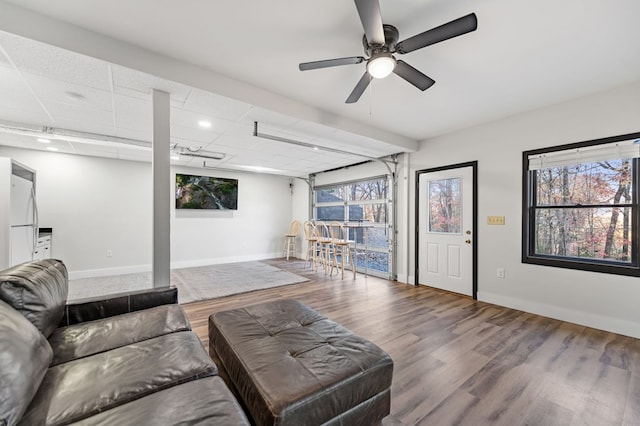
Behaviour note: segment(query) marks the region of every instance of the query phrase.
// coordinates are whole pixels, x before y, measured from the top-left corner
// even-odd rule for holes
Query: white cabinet
[[[34,253],[34,260],[46,259],[51,258],[51,235],[47,235],[45,236],[41,236],[37,238],[36,247]]]

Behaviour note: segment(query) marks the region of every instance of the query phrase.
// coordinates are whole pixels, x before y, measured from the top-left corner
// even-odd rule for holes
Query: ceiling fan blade
[[[450,39],[477,29],[477,18],[474,12],[470,14],[447,23],[409,38],[396,44],[396,51],[401,54],[408,53],[436,43]]]
[[[355,87],[347,99],[345,103],[349,104],[357,102],[366,89],[370,83],[372,78],[367,71],[364,74]]]
[[[423,91],[432,86],[435,82],[435,81],[418,70],[401,60],[397,60],[397,62],[393,72],[422,91]]]
[[[381,14],[379,0],[354,0],[359,15],[365,32],[366,38],[370,45],[385,45],[385,38]]]
[[[356,64],[362,63],[366,59],[360,55],[356,57],[350,57],[333,59],[302,63],[299,64],[300,71],[303,71],[316,69],[330,67],[345,65]]]

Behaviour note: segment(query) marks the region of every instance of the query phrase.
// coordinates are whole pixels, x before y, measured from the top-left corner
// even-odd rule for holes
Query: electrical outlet
[[[113,255],[113,254],[112,250],[107,250],[106,253],[106,257],[112,257]]]
[[[505,269],[503,268],[497,268],[497,270],[496,274],[498,278],[500,278],[504,279],[505,277]]]
[[[488,216],[487,219],[487,224],[490,225],[505,225],[505,216]]]

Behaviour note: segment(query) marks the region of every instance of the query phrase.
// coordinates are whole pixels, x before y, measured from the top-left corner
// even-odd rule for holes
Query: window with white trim
[[[640,211],[638,204],[640,141],[640,132],[603,139],[531,151],[523,152],[523,262],[544,265],[625,275],[640,276],[638,228],[640,221]]]

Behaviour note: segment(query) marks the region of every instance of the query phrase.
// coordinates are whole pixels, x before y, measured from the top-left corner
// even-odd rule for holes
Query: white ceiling
[[[365,70],[363,64],[301,72],[297,68],[299,62],[363,55],[361,39],[363,31],[354,4],[345,0],[309,2],[297,0],[262,1],[236,0],[231,1],[87,0],[0,0],[0,8],[16,5],[49,17],[214,72],[312,108],[320,118],[331,114],[374,129],[363,136],[326,125],[327,119],[310,120],[282,113],[282,105],[246,102],[247,95],[238,93],[238,101],[110,63],[2,33],[0,39],[0,119],[18,122],[150,141],[149,88],[168,90],[172,96],[172,140],[182,146],[202,146],[203,150],[227,153],[223,167],[261,166],[298,176],[360,161],[364,158],[323,151],[251,137],[253,121],[261,122],[260,132],[376,157],[404,150],[384,135],[393,135],[415,141],[616,87],[640,80],[640,0],[535,0],[408,0],[380,0],[383,21],[399,28],[400,40],[475,11],[478,18],[477,31],[405,55],[401,58],[437,81],[435,85],[423,93],[395,75],[374,82],[356,105],[343,103]],[[193,124],[203,117],[213,121],[213,127],[206,131]],[[95,141],[90,147],[97,152],[115,148]],[[67,96],[67,92],[83,94],[82,102]],[[199,165],[203,160],[183,160],[187,165]],[[370,136],[379,128],[382,141]]]

